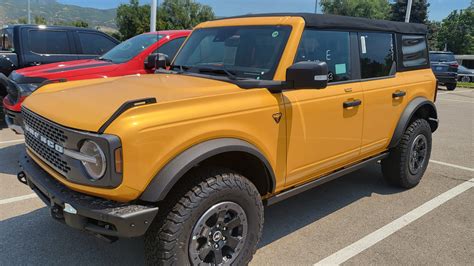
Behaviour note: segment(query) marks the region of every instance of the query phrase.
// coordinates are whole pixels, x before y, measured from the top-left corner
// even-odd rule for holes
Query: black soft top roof
[[[242,16],[223,18],[221,19],[253,17],[271,17],[275,16],[279,17],[284,16],[302,17],[305,21],[307,27],[311,27],[325,29],[329,28],[334,29],[354,30],[361,31],[374,31],[393,32],[411,34],[418,34],[427,35],[427,26],[423,24],[415,23],[393,22],[395,21],[380,20],[345,16],[331,15],[308,13],[266,13],[264,14],[251,14]]]

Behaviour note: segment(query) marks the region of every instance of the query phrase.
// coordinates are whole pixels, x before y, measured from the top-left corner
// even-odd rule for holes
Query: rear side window
[[[102,35],[93,33],[82,32],[78,32],[83,54],[97,55],[101,55],[107,52],[117,45],[116,44],[116,43]]]
[[[303,34],[296,57],[295,62],[310,61],[323,61],[327,63],[329,72],[328,79],[329,82],[334,82],[350,80],[351,76],[350,47],[350,36],[349,32],[333,31],[328,31],[307,29]]]
[[[170,60],[172,60],[175,56],[182,44],[184,43],[185,39],[186,38],[179,38],[170,41],[166,43],[157,49],[154,53],[161,53],[167,55]]]
[[[360,49],[360,55],[361,75],[362,79],[385,77],[395,74],[396,70],[393,35],[388,33],[359,33]]]
[[[72,52],[69,44],[68,33],[65,31],[36,30],[31,30],[28,32],[29,40],[29,45],[32,52],[40,54],[71,54]]]
[[[426,66],[428,63],[428,49],[425,37],[424,36],[402,35],[402,54],[403,56],[402,61],[403,67],[408,68],[418,67],[422,66]]]
[[[13,52],[15,49],[14,50],[13,37],[13,30],[11,29],[4,29],[1,31],[1,50],[5,51],[9,51]]]

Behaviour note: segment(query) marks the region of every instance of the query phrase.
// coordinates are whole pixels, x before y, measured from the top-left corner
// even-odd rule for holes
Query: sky
[[[253,13],[276,12],[314,12],[316,0],[196,0],[198,2],[209,5],[213,8],[217,16],[229,16]],[[448,15],[452,11],[458,9],[464,9],[469,6],[471,0],[429,0],[430,5],[429,12],[429,19],[440,21]],[[82,6],[98,8],[104,9],[117,7],[121,3],[128,3],[128,0],[58,0],[58,2]],[[141,3],[149,3],[151,0],[140,0]]]

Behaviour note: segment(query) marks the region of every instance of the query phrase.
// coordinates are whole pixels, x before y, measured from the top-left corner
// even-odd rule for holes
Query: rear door
[[[118,44],[116,41],[109,37],[99,33],[86,31],[79,31],[74,33],[76,36],[76,46],[78,51],[78,55],[77,55],[79,59],[88,59],[95,58],[104,54],[113,48]]]
[[[65,61],[77,60],[76,50],[73,44],[73,37],[70,31],[58,29],[43,29],[39,27],[37,28],[25,28],[22,32],[22,46],[24,54],[25,64],[23,67]]]

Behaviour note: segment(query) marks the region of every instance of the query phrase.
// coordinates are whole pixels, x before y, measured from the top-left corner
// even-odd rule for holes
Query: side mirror
[[[287,69],[286,76],[286,83],[293,89],[323,89],[327,87],[328,81],[328,67],[326,62],[318,61],[305,61],[303,62],[299,62],[294,64]]]
[[[152,54],[148,56],[144,63],[145,69],[157,69],[161,68],[166,69],[171,63],[171,62],[168,56],[164,54],[159,53],[157,54]]]

